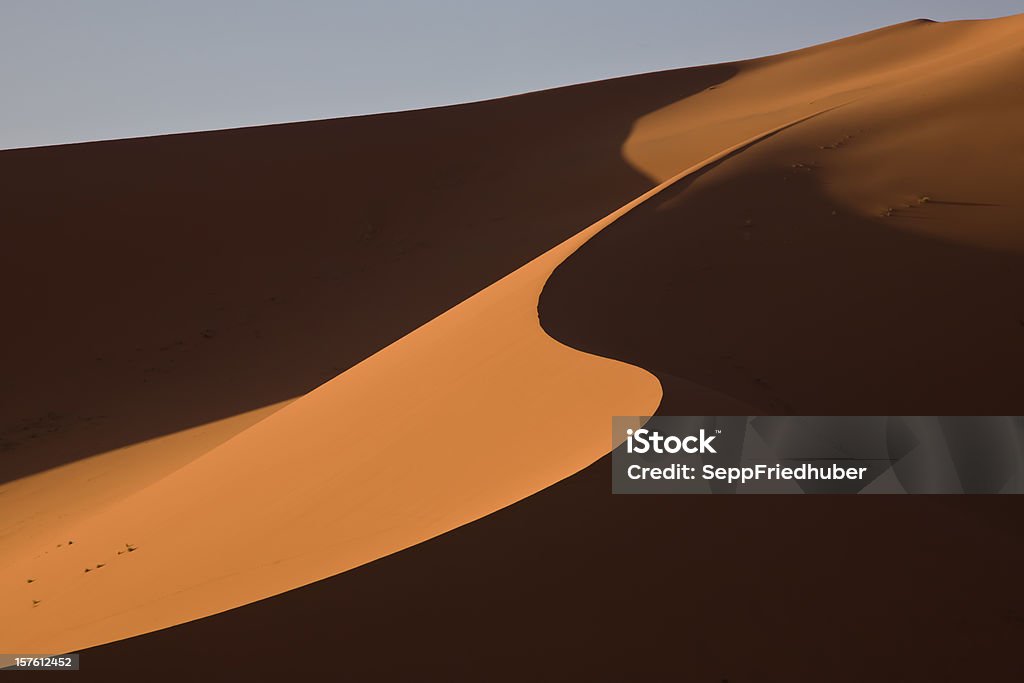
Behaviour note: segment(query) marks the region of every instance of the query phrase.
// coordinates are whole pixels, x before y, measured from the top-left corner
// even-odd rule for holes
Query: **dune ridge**
[[[609,449],[607,415],[651,415],[662,397],[658,383],[641,369],[578,353],[545,335],[537,320],[537,300],[552,271],[593,236],[683,178],[818,114],[813,114],[779,126],[734,145],[670,178],[435,320],[128,499],[66,529],[76,545],[4,569],[0,582],[15,583],[15,576],[32,574],[40,583],[32,591],[46,608],[28,605],[4,617],[19,633],[0,631],[0,637],[27,650],[64,652],[100,644],[222,611],[318,580],[418,543],[504,507],[581,470]],[[368,497],[361,491],[373,482],[390,495]]]
[[[6,390],[0,395],[0,483],[159,437],[165,437],[300,397],[574,235],[654,185],[621,159],[620,147],[636,117],[731,77],[732,67],[721,65],[624,78],[470,104],[382,115],[0,152],[0,180],[5,188],[5,249],[0,252],[0,286],[10,292],[10,334],[0,336],[0,370]]]

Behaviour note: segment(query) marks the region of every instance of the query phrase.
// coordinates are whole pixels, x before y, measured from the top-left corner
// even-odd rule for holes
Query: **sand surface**
[[[980,22],[911,22],[785,55],[600,83],[475,105],[380,117],[3,153],[0,168],[31,199],[71,180],[43,174],[59,158],[68,177],[98,161],[124,185],[124,160],[143,161],[154,175],[131,186],[123,212],[95,178],[45,211],[18,203],[14,215],[29,223],[21,254],[42,248],[41,227],[58,246],[50,281],[18,304],[31,334],[11,339],[12,387],[8,482],[0,487],[0,641],[13,650],[62,651],[105,643],[176,624],[182,626],[89,651],[114,669],[171,646],[196,658],[216,641],[229,651],[301,652],[348,642],[349,671],[409,676],[427,666],[465,677],[514,678],[503,657],[549,662],[551,673],[625,674],[644,650],[635,632],[615,651],[615,631],[678,630],[687,662],[660,650],[643,660],[649,675],[686,669],[705,677],[804,680],[836,663],[846,643],[882,642],[834,680],[910,680],[923,672],[1006,672],[1024,608],[1019,583],[1000,568],[1019,562],[1021,542],[1016,501],[848,502],[610,497],[604,465],[611,414],[833,413],[1021,414],[1024,339],[1023,118],[1024,16]],[[605,592],[618,580],[657,570],[707,584],[707,591],[668,597],[653,611]],[[73,238],[75,220],[113,215],[113,228]],[[161,259],[138,258],[156,228],[167,238]],[[103,274],[70,291],[95,266],[75,257],[95,246]],[[187,623],[355,568],[352,572],[215,617]],[[464,644],[457,665],[426,631]],[[384,657],[391,633],[416,657]],[[185,330],[194,332],[173,362],[159,364]],[[838,585],[847,590],[828,614],[819,608]],[[687,519],[717,520],[686,534]],[[44,412],[55,395],[73,407]],[[371,170],[353,177],[354,157]],[[420,163],[398,163],[404,149]]]
[[[739,143],[665,181],[535,260],[305,396],[276,411],[170,475],[94,515],[60,526],[68,540],[30,556],[20,547],[21,559],[0,569],[0,583],[17,587],[30,601],[10,593],[4,622],[18,627],[0,634],[17,651],[67,652],[172,625],[242,605],[323,578],[398,551],[490,513],[576,473],[599,458],[610,446],[607,415],[652,415],[662,398],[658,381],[642,369],[574,351],[545,336],[537,317],[537,300],[551,272],[591,237],[681,180],[788,127],[801,124],[806,117]]]

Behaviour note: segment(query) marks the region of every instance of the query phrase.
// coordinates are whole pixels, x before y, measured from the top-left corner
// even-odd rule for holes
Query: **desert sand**
[[[732,104],[727,117],[698,95],[641,118],[623,149],[628,159],[656,180],[669,171],[672,159],[686,157],[696,139],[715,146],[737,131],[823,106],[843,104],[682,182],[601,234],[554,275],[541,302],[541,321],[553,336],[577,348],[639,365],[658,374],[666,391],[664,414],[703,414],[700,398],[671,386],[682,379],[710,386],[753,407],[751,414],[1006,414],[1020,407],[1020,388],[1006,376],[1021,376],[1023,322],[1021,267],[1024,242],[1018,197],[1024,164],[1024,93],[1005,79],[1024,65],[1021,17],[997,21],[952,23],[914,22],[758,63],[713,91]],[[605,309],[627,304],[643,326],[606,326]],[[739,102],[758,101],[767,113],[751,118]],[[806,84],[798,94],[785,85]]]
[[[351,676],[413,677],[427,669],[455,677],[518,678],[542,663],[551,677],[686,673],[694,679],[907,680],[1022,672],[1014,656],[1024,602],[1016,572],[1022,544],[1016,499],[612,498],[606,468],[610,416],[617,414],[1021,413],[1024,369],[1024,208],[1018,195],[1024,164],[1024,94],[1013,76],[1024,67],[1024,16],[980,22],[911,22],[780,56],[629,78],[425,112],[0,153],[0,176],[12,187],[15,248],[4,256],[8,291],[34,284],[13,310],[25,333],[6,336],[4,484],[0,485],[0,642],[11,651],[65,651],[93,646],[94,673],[131,668],[157,652],[176,654],[160,673],[173,678],[202,662],[223,675],[285,673],[292,655],[342,651]],[[643,600],[645,578],[669,574],[691,589]],[[308,670],[337,670],[336,658],[308,665]]]
[[[553,270],[594,235],[679,181],[780,131],[803,122],[805,117],[737,144],[665,181],[503,279],[303,397],[265,417],[173,473],[100,511],[60,526],[68,540],[33,555],[19,546],[23,558],[0,569],[0,583],[18,585],[34,597],[3,615],[18,630],[3,635],[16,651],[68,652],[154,630],[243,605],[369,562],[468,523],[574,474],[599,458],[609,448],[607,415],[652,415],[662,398],[659,383],[642,369],[571,350],[542,333],[536,303]],[[38,477],[30,497],[43,500],[61,485],[55,478]],[[159,451],[134,456],[161,458]]]

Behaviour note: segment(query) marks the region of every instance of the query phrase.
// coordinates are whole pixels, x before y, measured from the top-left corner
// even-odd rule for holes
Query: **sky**
[[[503,0],[278,0],[1,0],[0,15],[0,149],[356,115],[465,102],[622,75],[761,56],[815,44],[918,17],[940,20],[1002,16],[1024,11],[1022,0]]]

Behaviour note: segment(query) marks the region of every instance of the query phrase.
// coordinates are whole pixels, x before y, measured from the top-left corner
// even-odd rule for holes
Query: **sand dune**
[[[551,272],[594,235],[686,177],[788,127],[802,123],[806,117],[737,144],[653,188],[555,248],[338,377],[245,430],[173,474],[93,516],[63,526],[72,546],[62,543],[0,570],[0,585],[17,586],[6,597],[16,608],[4,611],[5,623],[18,626],[0,636],[18,650],[65,652],[143,633],[242,605],[377,559],[467,523],[541,490],[591,464],[609,449],[607,416],[653,414],[662,398],[659,384],[643,370],[570,350],[545,336],[537,321],[537,300]],[[32,577],[32,584],[18,585],[21,576]],[[19,592],[33,597],[16,605]]]
[[[36,506],[8,527],[0,573],[0,640],[14,650],[66,650],[104,643],[244,605],[352,568],[346,574],[216,616],[89,651],[104,668],[131,667],[160,650],[181,655],[160,673],[173,678],[215,646],[235,655],[223,675],[284,673],[290,655],[345,647],[347,672],[410,677],[426,668],[462,678],[508,679],[523,676],[522,663],[543,661],[551,675],[602,677],[689,671],[696,677],[806,680],[844,660],[842,680],[933,679],[977,672],[980,659],[1001,675],[1012,669],[1021,592],[1010,571],[1021,548],[1015,499],[838,503],[829,499],[612,498],[606,468],[609,417],[618,413],[1020,413],[1024,220],[1016,186],[1024,168],[1023,96],[1010,76],[1023,66],[1024,16],[983,22],[911,22],[786,55],[600,83],[488,103],[390,116],[0,154],[0,170],[26,197],[13,214],[27,225],[50,229],[57,278],[19,305],[33,334],[12,340],[13,387],[27,395],[21,415],[39,414],[51,396],[66,396],[75,429],[22,420],[51,437],[13,444],[12,476],[123,445],[128,448],[9,483],[0,490],[0,511],[38,494],[77,502]],[[159,343],[195,328],[199,336],[155,388],[141,388],[140,371],[167,353]],[[45,211],[40,198],[97,163],[130,190],[101,192],[102,174]],[[651,572],[676,575],[683,587],[652,606],[634,598]],[[146,222],[168,241],[159,259],[139,258],[154,233],[135,233]],[[73,280],[88,283],[64,318],[52,314]],[[140,350],[120,338],[127,311],[138,311]],[[90,435],[79,419],[95,406],[112,415]],[[81,498],[75,489],[96,472],[117,472]],[[80,215],[96,230],[112,215],[113,228],[74,238]],[[42,248],[42,232],[25,230],[23,252]],[[120,345],[104,371],[93,356],[110,344]],[[304,670],[337,670],[332,660],[305,664]],[[57,179],[42,180],[57,159],[66,161]],[[985,637],[964,640],[963,619]],[[274,651],[274,662],[238,655]],[[98,262],[81,262],[82,243]]]
[[[553,336],[577,348],[639,365],[657,374],[665,387],[664,414],[704,414],[702,400],[678,381],[697,382],[769,414],[1017,414],[1024,406],[1024,396],[1008,376],[1024,376],[1023,239],[1019,185],[1024,172],[1024,91],[1007,83],[1006,75],[1024,69],[1024,16],[946,25],[917,22],[771,60],[739,74],[712,94],[754,102],[764,92],[774,110],[799,113],[811,105],[782,90],[821,61],[825,68],[856,63],[857,73],[837,69],[827,88],[811,80],[815,106],[845,98],[850,102],[680,183],[603,232],[554,274],[541,300],[541,322]],[[687,143],[712,115],[711,99],[701,95],[640,119],[625,151],[655,178],[670,158],[690,153]],[[628,305],[641,326],[607,326],[605,310]],[[718,119],[714,124],[723,136],[739,125]],[[917,63],[904,52],[908,44],[922,53]]]

